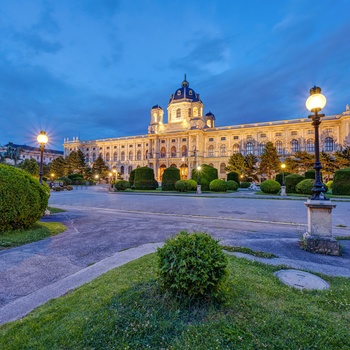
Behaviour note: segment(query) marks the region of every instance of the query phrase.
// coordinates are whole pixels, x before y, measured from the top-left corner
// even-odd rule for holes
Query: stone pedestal
[[[286,196],[286,186],[281,186],[281,196]]]
[[[331,255],[340,255],[339,244],[332,236],[332,210],[337,206],[328,201],[309,200],[304,203],[308,209],[308,231],[303,235],[304,240],[303,245],[306,250],[316,253]]]
[[[196,192],[197,194],[201,194],[202,193],[201,190],[201,185],[197,185],[197,189]]]

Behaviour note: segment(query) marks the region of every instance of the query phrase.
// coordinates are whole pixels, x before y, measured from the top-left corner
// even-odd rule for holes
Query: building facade
[[[309,118],[295,119],[247,124],[242,124],[220,127],[215,126],[216,116],[210,112],[204,114],[204,106],[199,95],[190,87],[186,77],[180,86],[170,98],[167,109],[167,123],[164,118],[164,111],[158,104],[152,107],[150,113],[150,122],[147,134],[135,136],[85,141],[81,141],[77,137],[72,140],[64,139],[64,156],[79,149],[85,154],[87,163],[91,165],[100,155],[111,169],[115,168],[127,180],[131,171],[137,167],[146,166],[153,168],[158,181],[161,181],[163,171],[168,167],[173,166],[179,168],[182,179],[190,178],[192,169],[201,164],[208,164],[218,169],[219,178],[226,179],[226,167],[230,156],[235,153],[252,154],[258,156],[263,152],[266,142],[272,141],[282,159],[292,155],[297,151],[314,152],[314,129]],[[324,117],[320,126],[320,150],[331,153],[350,146],[350,110],[348,105],[343,113]]]

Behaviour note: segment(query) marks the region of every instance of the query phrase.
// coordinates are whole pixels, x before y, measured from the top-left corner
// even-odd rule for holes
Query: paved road
[[[175,234],[180,230],[201,231],[207,232],[227,245],[241,245],[256,250],[271,252],[280,257],[273,262],[279,264],[285,263],[291,266],[339,276],[350,276],[350,241],[342,241],[343,249],[343,257],[334,257],[311,254],[298,249],[298,239],[306,231],[307,213],[303,200],[271,199],[240,198],[241,194],[213,196],[201,195],[159,195],[116,193],[108,193],[107,188],[98,186],[77,189],[73,191],[52,193],[49,205],[67,209],[67,212],[45,217],[44,221],[61,221],[69,228],[66,232],[54,237],[13,249],[0,252],[0,314],[11,311],[12,306],[17,307],[21,300],[27,300],[32,294],[32,299],[38,298],[36,293],[46,294],[47,288],[84,271],[92,271],[97,264],[102,264],[117,253],[127,255],[126,249],[164,241]],[[333,217],[333,230],[335,235],[350,235],[350,202],[338,202]],[[335,227],[341,224],[348,228]]]

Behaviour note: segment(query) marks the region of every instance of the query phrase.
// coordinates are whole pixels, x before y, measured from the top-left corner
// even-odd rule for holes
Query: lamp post
[[[319,155],[319,125],[324,114],[318,114],[326,104],[326,99],[319,87],[314,86],[314,87],[310,89],[310,95],[306,102],[306,108],[314,114],[308,116],[312,119],[312,124],[315,130],[315,138],[314,142],[315,160],[314,166],[315,172],[315,180],[311,196],[305,204],[308,209],[308,230],[303,236],[305,249],[312,252],[330,255],[340,255],[340,250],[339,243],[332,236],[332,210],[337,206],[332,204],[330,200],[325,200],[324,192],[326,192],[321,179],[320,171],[322,168]]]
[[[40,133],[37,137],[37,140],[40,145],[40,165],[39,180],[40,184],[42,184],[43,170],[43,154],[45,146],[48,141],[48,138],[45,131],[40,131]]]
[[[319,148],[319,126],[321,123],[321,117],[324,117],[324,114],[319,114],[326,104],[326,98],[321,92],[321,88],[315,86],[310,89],[310,95],[306,102],[306,108],[314,114],[307,116],[312,119],[312,125],[314,126],[315,134],[314,146],[315,158],[314,168],[315,170],[315,181],[314,186],[312,189],[312,193],[311,200],[322,200],[326,199],[324,195],[325,189],[323,186],[321,179],[320,171],[322,168],[320,161]]]
[[[197,189],[196,193],[199,194],[201,194],[200,176],[201,166],[198,166],[197,169]]]
[[[99,176],[97,173],[95,176],[96,183],[98,183],[99,177]]]
[[[285,163],[283,163],[281,164],[282,172],[282,181],[281,192],[281,196],[286,196],[286,188],[285,184],[284,171],[286,166]]]

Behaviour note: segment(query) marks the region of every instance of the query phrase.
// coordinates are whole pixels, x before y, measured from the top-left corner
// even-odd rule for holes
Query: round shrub
[[[134,186],[136,190],[154,190],[158,188],[158,184],[154,177],[154,170],[151,168],[145,167],[135,168],[135,173]]]
[[[230,181],[235,181],[239,186],[240,182],[240,177],[238,173],[233,171],[234,172],[229,172],[227,175],[227,182]]]
[[[201,188],[204,192],[209,190],[209,185],[212,180],[218,179],[218,173],[217,169],[213,167],[206,164],[202,164],[199,176],[200,174],[200,180]],[[196,181],[198,180],[198,172],[196,168],[195,167],[192,171],[192,179]]]
[[[135,173],[136,169],[134,169],[130,172],[129,179],[130,186],[133,186],[134,185]]]
[[[227,190],[233,191],[237,191],[239,187],[239,185],[236,181],[230,180],[228,180],[227,183]]]
[[[282,185],[283,177],[283,173],[280,173],[276,174],[275,180],[280,183],[281,187]],[[284,179],[287,176],[291,174],[292,173],[286,172],[284,172]]]
[[[340,169],[335,172],[332,187],[332,194],[339,195],[350,195],[350,168],[343,168],[345,169]]]
[[[241,182],[240,184],[240,188],[249,188],[251,183],[249,182]]]
[[[120,180],[115,183],[115,188],[119,191],[123,191],[128,188],[130,188],[130,183],[128,181],[124,180]]]
[[[281,187],[280,183],[274,180],[266,180],[261,183],[260,188],[263,193],[273,194],[277,194],[280,191]]]
[[[227,258],[217,241],[207,234],[197,232],[190,234],[185,231],[181,231],[178,235],[166,241],[163,247],[157,249],[158,271],[161,286],[177,296],[194,299],[220,296],[219,295],[227,276]]]
[[[175,184],[179,179],[180,181],[180,171],[178,168],[172,167],[168,167],[170,168],[165,169],[163,173],[162,180],[162,191],[174,191],[175,189]]]
[[[333,180],[331,180],[327,182],[326,185],[329,189],[332,189],[333,184]]]
[[[72,184],[72,180],[70,178],[62,176],[63,177],[58,178],[57,181],[61,181],[64,182],[65,185],[70,185]]]
[[[285,177],[286,192],[289,193],[296,193],[296,185],[303,180],[304,180],[304,177],[298,174],[292,174]]]
[[[188,191],[196,191],[197,187],[197,182],[194,180],[190,179],[185,181],[189,182],[188,183],[190,187],[190,190]]]
[[[311,195],[312,193],[312,189],[314,186],[314,180],[310,178],[308,178],[299,182],[296,186],[296,192],[302,194]]]
[[[227,190],[227,185],[226,181],[220,179],[216,179],[216,180],[211,181],[209,186],[211,191],[220,192],[226,192]]]
[[[41,185],[38,180],[34,178],[27,172],[8,165],[0,164],[0,232],[29,227],[41,218],[47,207],[50,194],[50,188],[45,184]]]
[[[191,190],[192,186],[187,180],[178,180],[175,184],[175,189],[180,192],[187,192]]]

